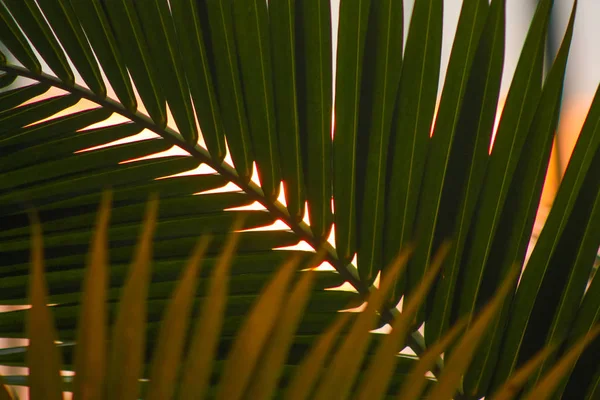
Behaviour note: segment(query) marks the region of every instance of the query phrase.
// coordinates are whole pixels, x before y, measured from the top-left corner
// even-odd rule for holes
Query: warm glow
[[[357,293],[357,291],[352,284],[347,281],[340,285],[340,286],[329,288],[324,289],[324,290],[331,291],[344,291],[353,292]]]
[[[435,125],[437,120],[437,116],[440,104],[441,98],[438,94],[438,98],[437,98],[431,125],[430,130],[430,138],[432,137],[435,129]]]
[[[285,186],[282,181],[280,184],[280,191],[278,196],[277,201],[286,207],[287,207],[287,203],[285,197]]]
[[[503,96],[499,101],[495,118],[491,139],[489,147],[489,154],[491,154],[495,140],[498,128],[506,101],[506,96]]]
[[[310,225],[310,218],[308,210],[308,202],[305,202],[304,216],[303,217],[302,221],[308,225]]]
[[[336,109],[332,108],[331,126],[331,136],[332,140],[333,140],[335,132],[335,110]]]
[[[134,142],[139,141],[152,139],[159,138],[159,136],[151,131],[144,128],[140,133],[110,142],[100,145],[80,150],[75,152],[76,154],[91,151],[98,150],[104,148],[125,144]],[[103,126],[101,124],[105,123],[113,117],[109,118],[109,119],[96,124],[95,125],[99,126]],[[104,126],[113,125],[108,123]]]
[[[240,192],[242,188],[240,188],[232,182],[228,182],[225,186],[196,193],[193,194],[198,195],[200,195],[214,193],[235,192]]]
[[[286,250],[290,251],[293,250],[302,251],[315,252],[311,245],[307,243],[308,242],[301,240],[303,241],[301,241],[294,245],[282,247],[275,248],[272,250]]]
[[[331,230],[328,238],[327,240],[335,249],[335,224],[332,224]]]
[[[255,183],[256,185],[261,186],[260,179],[258,174],[256,162],[253,162],[253,170],[252,174],[251,181]]]
[[[224,211],[254,211],[258,210],[263,211],[267,209],[262,205],[262,204],[257,201],[254,202],[248,205],[230,208],[225,209]]]
[[[145,156],[133,159],[129,159],[121,162],[118,164],[124,164],[146,160],[162,158],[174,156],[189,156],[188,152],[177,146],[173,146],[165,151],[155,153]],[[192,173],[188,173],[191,171],[188,171],[183,173],[183,174],[192,175]],[[182,176],[182,174],[177,175]]]
[[[121,114],[113,113],[106,119],[90,125],[80,130],[79,132],[83,132],[99,128],[126,123],[130,123],[132,121]],[[154,137],[158,137],[159,136],[153,133]],[[141,132],[146,131],[152,133],[148,129]],[[75,106],[78,107],[79,104]]]
[[[211,175],[217,173],[214,169],[206,164],[202,163],[195,168],[191,170],[167,176],[156,178],[157,180],[170,178],[174,177],[178,177],[196,175]],[[171,155],[176,155],[174,154],[168,154]],[[176,154],[179,155],[181,154]]]
[[[239,231],[243,232],[262,231],[273,231],[284,230],[288,230],[290,229],[288,225],[281,220],[279,219],[270,225],[265,226],[261,227],[248,229],[243,229]]]

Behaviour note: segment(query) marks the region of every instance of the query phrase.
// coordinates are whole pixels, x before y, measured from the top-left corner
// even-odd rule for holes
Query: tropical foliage
[[[310,289],[318,273],[310,269],[303,270],[297,284],[291,282],[299,265],[300,257],[288,259],[262,291],[232,342],[224,362],[217,361],[219,338],[224,319],[230,267],[239,238],[240,221],[236,221],[221,254],[211,269],[208,287],[198,312],[196,326],[189,338],[187,333],[198,284],[199,267],[209,246],[210,236],[201,237],[165,306],[149,364],[145,355],[146,331],[154,331],[145,319],[152,304],[147,298],[150,277],[153,233],[156,227],[157,200],[150,202],[128,275],[113,317],[112,335],[107,335],[107,285],[108,237],[111,194],[106,192],[101,205],[84,279],[75,341],[65,346],[71,350],[68,363],[63,363],[56,342],[57,333],[47,300],[47,285],[44,275],[44,253],[41,229],[36,214],[32,214],[31,268],[28,300],[31,305],[26,322],[29,344],[27,350],[13,351],[11,362],[21,364],[25,353],[29,372],[27,379],[32,399],[61,399],[65,388],[73,392],[74,398],[139,399],[140,378],[148,376],[141,396],[152,399],[182,398],[255,399],[282,397],[293,399],[315,399],[347,398],[355,386],[358,399],[384,398],[399,387],[397,399],[420,399],[424,389],[433,383],[425,374],[434,368],[440,356],[465,328],[469,320],[464,318],[418,360],[398,355],[416,312],[433,284],[446,256],[448,245],[444,245],[411,299],[393,323],[392,330],[370,352],[371,329],[390,290],[409,259],[411,250],[403,251],[390,266],[379,288],[368,296],[366,308],[356,315],[350,327],[345,329],[352,313],[344,313],[318,338],[297,365],[285,365],[295,331],[309,300]],[[518,271],[514,268],[493,299],[472,322],[454,349],[438,381],[428,394],[429,399],[446,399],[452,397],[483,335],[505,299]],[[573,347],[527,396],[532,399],[545,398],[554,391],[561,378],[583,350],[600,332],[597,327]],[[555,350],[555,346],[548,346],[503,384],[493,396],[497,399],[513,398],[545,359]],[[61,378],[61,367],[75,370],[73,379]],[[0,385],[0,399],[11,400],[7,389]],[[317,266],[324,254],[320,251],[309,265]],[[9,382],[18,383],[18,377],[6,377]],[[366,353],[368,362],[362,363]]]
[[[464,0],[443,87],[438,94],[442,32],[443,0],[416,0],[404,45],[402,0],[341,1],[337,35],[333,35],[330,3],[319,0],[147,0],[1,0],[0,5],[0,165],[0,303],[7,305],[32,304],[34,308],[0,314],[0,337],[21,338],[29,321],[30,346],[0,350],[0,364],[29,365],[58,362],[53,346],[35,347],[34,333],[52,345],[50,322],[54,318],[66,369],[74,366],[85,381],[85,357],[106,357],[102,351],[74,351],[91,348],[85,331],[105,324],[85,310],[107,301],[106,310],[114,327],[109,364],[117,357],[130,357],[140,368],[107,370],[109,388],[120,375],[128,388],[140,376],[151,377],[149,396],[173,390],[174,368],[161,368],[163,357],[177,360],[185,343],[182,322],[196,308],[223,320],[214,353],[207,363],[224,363],[223,382],[244,339],[245,317],[262,288],[280,303],[259,298],[255,311],[274,303],[270,313],[287,322],[263,324],[263,342],[280,334],[274,325],[291,331],[288,358],[259,344],[239,386],[242,392],[287,371],[339,330],[339,349],[319,374],[316,397],[326,398],[335,387],[337,396],[394,392],[414,366],[428,365],[438,379],[431,396],[477,398],[493,394],[507,382],[539,398],[551,394],[528,391],[547,381],[565,398],[595,398],[600,385],[599,339],[580,353],[600,315],[600,276],[590,277],[600,242],[600,94],[595,98],[544,227],[525,267],[525,260],[559,116],[564,76],[575,21],[577,1],[556,59],[544,75],[544,53],[552,0],[540,0],[531,24],[490,151],[504,62],[505,0]],[[87,285],[99,268],[83,269],[102,189],[111,186],[113,193],[111,225],[95,236],[109,238],[107,285]],[[149,192],[160,196],[155,229],[145,229],[130,275],[128,269]],[[204,264],[195,290],[195,267],[183,268],[201,234],[211,234],[203,248]],[[129,353],[126,323],[143,327],[147,316],[148,345]],[[214,286],[210,270],[230,275],[226,305],[210,300]],[[31,263],[29,209],[36,208],[44,230],[45,275],[41,270],[41,234],[34,233]],[[344,308],[359,306],[372,291],[365,313],[343,313],[358,322],[343,330],[340,322],[321,336]],[[260,357],[278,357],[281,368],[264,378],[251,369]],[[304,241],[336,270],[301,272],[314,264],[314,252],[289,248]],[[388,359],[388,372],[367,369],[379,356]],[[393,334],[373,337],[369,328],[391,324]],[[421,361],[395,355],[406,342]],[[464,339],[441,353],[465,323]],[[124,143],[142,131],[155,133],[151,139]],[[408,256],[405,247],[413,251],[402,275],[396,270]],[[298,264],[278,271],[282,261],[293,259]],[[433,285],[423,302],[419,301],[430,279]],[[8,383],[27,383],[22,376],[12,376]],[[228,247],[236,230],[236,254]],[[151,277],[148,267],[150,246],[153,256]],[[336,37],[335,70],[331,49]],[[345,283],[354,291],[335,290]],[[58,375],[43,384],[56,385]],[[521,277],[511,279],[515,267]]]

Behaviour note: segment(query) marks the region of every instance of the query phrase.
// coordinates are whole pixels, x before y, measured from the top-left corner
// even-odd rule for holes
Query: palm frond
[[[4,305],[33,304],[27,288],[31,278],[29,211],[36,208],[44,231],[44,274],[38,267],[35,282],[43,275],[48,289],[39,291],[35,309],[0,313],[0,338],[23,338],[27,322],[49,301],[62,356],[60,368],[81,370],[76,380],[58,376],[5,377],[6,383],[46,382],[51,390],[89,386],[98,393],[102,375],[93,377],[80,365],[102,356],[90,351],[91,341],[81,324],[124,325],[119,307],[122,289],[130,285],[130,267],[149,194],[159,196],[152,246],[152,266],[137,283],[141,346],[126,391],[137,385],[137,378],[151,376],[159,397],[179,392],[176,371],[164,371],[148,357],[158,342],[158,358],[173,365],[180,345],[205,357],[185,361],[181,392],[225,395],[218,379],[234,374],[227,358],[246,342],[235,339],[254,303],[263,304],[260,293],[290,258],[297,262],[275,292],[278,299],[237,390],[266,398],[283,394],[305,398],[331,392],[394,395],[421,356],[438,379],[447,374],[441,358],[465,357],[454,372],[464,377],[460,388],[454,376],[442,393],[472,399],[494,394],[525,363],[549,345],[559,346],[517,382],[528,391],[536,389],[567,354],[576,354],[564,367],[556,392],[581,397],[597,391],[600,362],[594,355],[599,338],[580,353],[568,353],[599,321],[598,275],[590,282],[600,238],[598,181],[600,90],[594,100],[545,225],[526,265],[525,260],[560,114],[563,85],[578,1],[556,58],[545,76],[543,66],[552,0],[539,1],[503,110],[497,111],[504,60],[506,0],[464,0],[443,86],[439,89],[444,0],[416,0],[410,21],[404,21],[404,1],[340,1],[339,16],[334,3],[314,0],[147,0],[0,0],[0,303]],[[470,331],[514,265],[523,276],[509,285],[503,305],[468,351],[451,341],[465,317]],[[89,293],[88,244],[106,236],[106,258],[93,268],[103,289]],[[200,308],[209,323],[193,328],[207,343],[181,339],[186,312],[195,315]],[[95,234],[96,209],[106,188],[112,189],[111,223]],[[0,349],[0,364],[25,366],[27,347]],[[187,260],[202,235],[210,235],[200,271],[186,267]],[[360,306],[368,298],[367,312],[328,328],[340,310]],[[403,275],[394,276],[393,261],[407,246],[415,249]],[[305,280],[317,249],[335,271],[320,269]],[[197,363],[207,368],[199,385],[185,372]],[[451,245],[436,277],[438,251],[449,238]],[[90,303],[106,311],[106,322],[90,318]],[[389,324],[393,334],[384,337],[367,332]],[[405,342],[418,357],[394,356]],[[385,360],[386,373],[368,369],[374,359]],[[180,329],[167,330],[160,322],[167,314]],[[273,366],[259,374],[252,367],[266,360]],[[49,317],[45,318],[46,343],[53,334]],[[140,391],[146,397],[153,383],[142,383]],[[496,137],[492,139],[496,117],[500,120]],[[186,270],[190,280],[178,282]],[[300,393],[285,392],[288,384]]]

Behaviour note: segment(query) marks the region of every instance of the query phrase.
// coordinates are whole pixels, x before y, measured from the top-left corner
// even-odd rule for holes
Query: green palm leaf
[[[31,338],[31,345],[0,350],[0,364],[31,367],[31,376],[5,376],[6,384],[31,385],[33,398],[44,390],[58,398],[61,390],[74,390],[76,397],[221,397],[350,397],[417,395],[428,385],[435,396],[473,399],[491,395],[519,369],[518,386],[547,395],[552,389],[567,396],[592,396],[598,391],[598,338],[579,341],[598,324],[598,277],[590,281],[600,241],[598,179],[598,94],[592,106],[546,224],[525,269],[525,259],[557,124],[577,2],[556,60],[544,78],[543,64],[552,0],[539,1],[503,111],[491,155],[489,151],[504,64],[505,0],[464,0],[442,90],[438,90],[444,0],[416,0],[410,21],[404,21],[404,1],[342,1],[338,3],[312,0],[152,0],[147,3],[131,0],[4,0],[0,2],[0,305],[33,304],[33,309],[0,313],[0,338]],[[43,271],[40,234],[36,233],[32,271],[29,214],[35,208],[44,232]],[[409,248],[416,250],[403,276],[395,277],[393,262]],[[493,319],[485,307],[499,286],[506,299]],[[190,265],[186,261],[203,234],[212,238]],[[439,356],[455,339],[467,319],[464,339],[446,351],[447,368]],[[522,272],[520,283],[502,283],[512,266]],[[366,299],[365,313],[338,317],[338,311],[361,306]],[[447,239],[451,243],[446,259],[430,260]],[[316,249],[334,270],[314,269]],[[393,333],[383,337],[368,330],[389,325]],[[60,377],[58,369],[77,369],[76,378]],[[107,203],[100,193],[111,188],[110,224]],[[397,356],[405,343],[417,356]],[[140,247],[135,247],[145,217],[147,226]],[[36,354],[48,354],[48,370]],[[412,390],[405,385],[407,378],[417,382]],[[161,201],[145,205],[152,194]],[[425,338],[416,330],[424,323]],[[431,369],[436,379],[423,376]]]

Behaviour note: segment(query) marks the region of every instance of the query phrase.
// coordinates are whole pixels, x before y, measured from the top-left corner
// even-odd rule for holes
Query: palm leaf
[[[545,355],[538,368],[518,383],[529,389],[552,376],[559,394],[583,396],[597,392],[599,361],[594,355],[598,338],[565,365],[557,361],[599,321],[598,278],[588,283],[599,243],[597,98],[594,102],[552,209],[519,286],[511,285],[497,317],[480,327],[475,320],[513,264],[522,271],[557,122],[577,1],[561,49],[545,80],[542,66],[552,0],[539,2],[504,109],[491,155],[489,149],[503,66],[505,1],[464,0],[443,89],[438,93],[442,31],[443,0],[417,0],[410,21],[404,21],[402,1],[340,1],[339,32],[331,32],[337,17],[335,4],[323,1],[151,0],[146,6],[137,1],[3,0],[0,6],[0,305],[32,304],[27,289],[31,276],[29,210],[35,207],[44,230],[44,290],[37,263],[35,309],[0,313],[0,337],[22,338],[28,321],[44,322],[44,332],[31,332],[32,345],[0,350],[0,364],[26,366],[28,353],[54,354],[52,317],[62,358],[43,375],[6,376],[5,383],[39,387],[44,381],[53,394],[65,389],[98,393],[103,385],[131,397],[193,396],[195,390],[210,396],[242,396],[247,389],[258,397],[350,395],[355,387],[367,398],[373,384],[381,396],[394,396],[425,352],[418,382],[439,388],[436,395],[469,398],[489,396],[540,350],[567,338],[556,353]],[[108,383],[88,372],[93,359],[102,365],[101,346],[82,324],[113,326],[125,338],[123,308],[134,315],[139,330],[128,348],[125,339],[113,343],[112,363],[130,359],[128,370],[107,369]],[[153,254],[152,268],[138,261],[133,282],[128,275],[149,194],[159,195],[152,246],[145,244],[146,261]],[[477,332],[468,348],[459,343],[445,352],[447,361],[459,356],[458,367],[445,367],[439,355],[458,331],[451,328],[464,317]],[[187,259],[202,235],[210,235],[201,270],[179,284]],[[96,210],[106,187],[112,190],[111,224],[95,236]],[[438,278],[422,281],[432,256],[447,238],[453,241]],[[416,249],[404,276],[395,279],[391,262],[410,244]],[[86,253],[95,237],[107,247],[105,275]],[[368,298],[367,313],[347,316],[352,322],[328,328],[340,310],[358,306]],[[316,248],[336,271],[316,270],[307,276]],[[195,340],[187,341],[188,316],[199,312]],[[396,329],[388,336],[373,335],[368,330],[388,324]],[[411,346],[417,357],[396,356],[403,342]],[[195,386],[189,371],[202,364],[202,381]],[[368,368],[374,360],[386,360],[380,376]],[[245,330],[258,335],[252,352],[242,351],[250,341]],[[178,379],[179,353],[191,349]],[[75,380],[57,374],[60,369],[78,369]],[[440,386],[422,376],[429,369],[442,381]],[[131,302],[119,300],[123,290],[136,292]],[[250,329],[264,310],[265,326]],[[277,267],[293,258],[296,264],[283,272]],[[88,273],[100,276],[98,286],[90,286]],[[422,304],[419,300],[433,280],[433,288]],[[272,283],[272,276],[284,276],[285,284]],[[269,301],[259,295],[264,289],[273,294]],[[226,383],[239,372],[237,387]],[[427,341],[415,330],[423,323]],[[313,249],[289,248],[303,242]],[[39,333],[47,343],[38,351]],[[271,366],[257,373],[262,361]],[[330,290],[344,285],[352,291]]]

